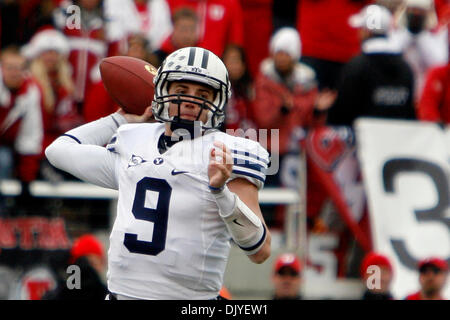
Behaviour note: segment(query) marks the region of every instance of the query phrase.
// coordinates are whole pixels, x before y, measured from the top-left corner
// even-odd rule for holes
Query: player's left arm
[[[259,206],[258,195],[258,188],[253,184],[247,180],[242,178],[235,178],[227,183],[232,174],[233,166],[233,159],[229,149],[221,142],[215,142],[216,148],[211,150],[209,166],[208,167],[209,185],[211,192],[215,197],[219,209],[219,213],[232,237],[235,242],[249,257],[252,262],[257,263],[262,263],[270,256],[271,248],[271,235],[265,223]]]

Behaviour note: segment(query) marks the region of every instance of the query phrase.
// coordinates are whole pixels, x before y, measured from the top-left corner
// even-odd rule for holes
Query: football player
[[[261,213],[258,200],[258,190],[263,187],[267,166],[269,162],[268,153],[258,142],[226,134],[217,130],[224,119],[224,108],[230,96],[231,89],[226,68],[222,61],[211,52],[202,48],[190,47],[177,50],[166,58],[154,79],[155,93],[153,104],[140,116],[128,114],[121,110],[108,116],[69,131],[46,149],[46,156],[53,165],[87,182],[119,191],[116,219],[110,237],[110,246],[108,254],[108,299],[216,299],[221,288],[232,239],[254,263],[262,263],[269,257],[271,237]],[[153,115],[159,122],[147,123]]]

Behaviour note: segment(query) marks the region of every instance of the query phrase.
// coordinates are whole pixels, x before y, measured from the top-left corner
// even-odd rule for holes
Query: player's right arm
[[[108,116],[73,129],[67,132],[58,138],[49,146],[45,149],[45,154],[50,163],[54,166],[69,173],[82,180],[103,187],[117,189],[118,185],[116,171],[117,163],[119,160],[119,155],[104,147],[111,139],[121,125],[126,123],[139,122],[144,122],[151,117],[151,110],[148,108],[145,113],[141,116],[126,114],[121,110]]]
[[[210,161],[208,166],[209,186],[211,192],[214,196],[219,209],[219,215],[223,220],[231,236],[237,245],[244,251],[251,261],[258,264],[262,263],[269,258],[271,251],[271,236],[259,207],[258,194],[258,185],[263,185],[254,182],[253,179],[247,179],[248,174],[253,175],[249,171],[240,173],[230,181],[229,180],[234,172],[233,167],[234,161],[229,148],[223,143],[218,141],[213,144],[218,149],[212,149],[210,155]],[[247,161],[247,168],[257,173],[257,167],[252,165]],[[265,174],[261,177],[257,176],[264,182]]]

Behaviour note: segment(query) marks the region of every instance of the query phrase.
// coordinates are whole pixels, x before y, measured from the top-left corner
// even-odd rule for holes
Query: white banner
[[[358,145],[358,156],[361,164],[368,200],[372,237],[375,250],[388,256],[393,264],[394,274],[392,293],[396,299],[404,299],[407,295],[419,291],[419,275],[417,269],[417,261],[434,255],[448,260],[450,256],[450,190],[449,185],[450,161],[450,129],[444,130],[437,125],[423,122],[368,119],[359,119],[355,125],[356,136]],[[444,297],[450,300],[450,285],[448,281],[444,291]]]

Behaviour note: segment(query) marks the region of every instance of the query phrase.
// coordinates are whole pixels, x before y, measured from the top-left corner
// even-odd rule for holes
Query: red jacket
[[[249,71],[253,78],[257,76],[260,64],[265,58],[269,56],[269,44],[273,29],[272,16],[272,4],[273,0],[240,0],[243,11],[244,35],[244,49],[246,53],[248,66]]]
[[[199,17],[199,23],[200,41],[199,46],[209,50],[221,57],[227,44],[243,45],[243,15],[239,0],[168,0],[172,13],[181,7],[189,7],[196,11]]]
[[[0,145],[9,146],[17,157],[16,168],[15,166],[16,175],[21,181],[28,182],[36,179],[42,154],[43,132],[42,99],[40,90],[37,84],[30,78],[26,79],[20,88],[13,92],[7,89],[1,82],[2,80],[0,74]]]
[[[360,53],[360,42],[358,36],[357,30],[351,27],[348,22],[350,16],[357,13],[367,4],[373,0],[350,1],[352,0],[303,0],[299,2],[297,9],[297,28],[300,34],[302,41],[302,55],[327,60],[344,63],[348,62],[351,58]]]
[[[417,113],[419,120],[441,122],[446,124],[450,124],[450,65],[443,66],[432,68],[427,75],[424,88],[421,96],[419,102]]]
[[[279,153],[283,154],[287,152],[293,128],[299,126],[306,127],[315,125],[313,114],[316,99],[318,91],[315,81],[315,74],[310,68],[304,65],[298,64],[295,72],[301,75],[294,78],[302,79],[295,84],[293,91],[276,79],[277,77],[274,73],[273,64],[269,58],[261,63],[261,72],[257,77],[255,81],[255,90],[254,113],[255,121],[260,129],[279,129]],[[285,99],[291,99],[293,102],[293,107],[288,114],[283,114],[281,109],[285,104]],[[271,152],[271,131],[269,130],[267,148]]]
[[[53,77],[52,86],[55,98],[55,102],[53,110],[48,110],[44,106],[43,109],[44,137],[43,144],[43,151],[49,145],[58,137],[67,131],[82,124],[82,118],[78,113],[71,94],[54,79],[57,75],[49,75],[51,80]]]
[[[83,110],[83,115],[85,122],[90,122],[106,116],[117,111],[119,107],[110,96],[107,92],[104,86],[102,80],[92,85],[91,89],[87,95]]]

